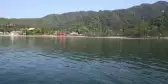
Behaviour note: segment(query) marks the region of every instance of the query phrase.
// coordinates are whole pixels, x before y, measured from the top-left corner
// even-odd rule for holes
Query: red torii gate
[[[59,36],[66,36],[66,32],[61,32],[60,31]]]

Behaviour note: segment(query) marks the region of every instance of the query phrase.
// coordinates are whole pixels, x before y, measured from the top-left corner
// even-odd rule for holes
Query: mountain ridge
[[[167,3],[168,5],[168,2],[166,1],[156,1],[158,2],[150,3],[143,3],[139,5],[134,6],[126,8],[122,8],[111,10],[107,10],[110,11],[114,11],[126,9],[132,8],[137,6],[146,5],[159,4],[163,4]],[[81,12],[91,12],[89,11],[95,12],[99,12],[97,11],[90,10],[86,11],[78,10],[80,11],[76,11],[66,12],[58,14],[56,13],[44,15],[44,16],[38,18],[42,18],[50,15],[62,15],[70,13],[74,13],[78,12],[76,13]],[[27,17],[23,18],[12,18],[0,17],[0,18],[11,19],[39,19],[37,18],[25,18]],[[103,10],[98,10],[101,11],[105,11]]]
[[[155,19],[163,15],[163,10],[166,15],[168,12],[168,2],[166,1],[159,1],[152,4],[143,4],[131,7],[127,9],[111,10],[90,11],[68,12],[69,13],[57,14],[50,14],[45,16],[41,18],[37,18],[17,19],[12,19],[0,18],[0,24],[3,25],[13,24],[20,25],[21,28],[26,27],[48,28],[53,28],[60,29],[66,31],[88,32],[92,31],[97,32],[105,32],[112,31],[112,30],[118,33],[118,32],[122,33],[121,32],[120,30],[125,28],[126,29],[132,32],[133,31],[137,31],[138,28],[145,23],[145,25],[151,23],[151,20]]]

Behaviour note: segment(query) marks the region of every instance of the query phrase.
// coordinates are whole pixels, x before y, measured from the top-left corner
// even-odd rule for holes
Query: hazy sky
[[[127,8],[132,6],[141,4],[142,3],[153,3],[160,0],[0,0],[1,1],[0,8],[0,17],[15,18],[29,18],[38,17],[42,17],[48,14],[52,14],[54,13],[58,14],[68,12],[74,11],[87,10],[96,10],[94,11],[103,10],[112,10],[116,9]],[[168,0],[164,0],[164,1],[168,1]]]

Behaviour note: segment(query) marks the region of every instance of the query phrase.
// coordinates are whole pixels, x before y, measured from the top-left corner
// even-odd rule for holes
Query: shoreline
[[[0,35],[0,37],[59,37],[72,38],[104,38],[117,39],[168,39],[168,37],[159,37],[161,38],[155,37],[145,37],[147,38],[143,37],[134,38],[130,37],[118,36],[113,36],[99,37],[85,36],[63,36],[49,35]]]

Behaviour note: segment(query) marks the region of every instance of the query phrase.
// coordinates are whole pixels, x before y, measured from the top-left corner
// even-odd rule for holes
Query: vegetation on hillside
[[[10,19],[0,18],[0,31],[11,31],[16,30],[33,27],[37,28],[41,28],[38,31],[32,33],[34,34],[42,34],[49,33],[53,34],[55,30],[59,31],[72,32],[74,31],[80,33],[78,34],[83,34],[93,36],[114,36],[118,35],[123,36],[142,37],[151,36],[168,36],[168,2],[164,1],[160,1],[153,4],[142,4],[138,6],[135,6],[131,8],[127,9],[123,9],[112,11],[107,10],[95,12],[96,11],[87,11],[73,12],[61,14],[52,14],[41,18],[23,19]],[[29,34],[32,34],[30,31]]]

